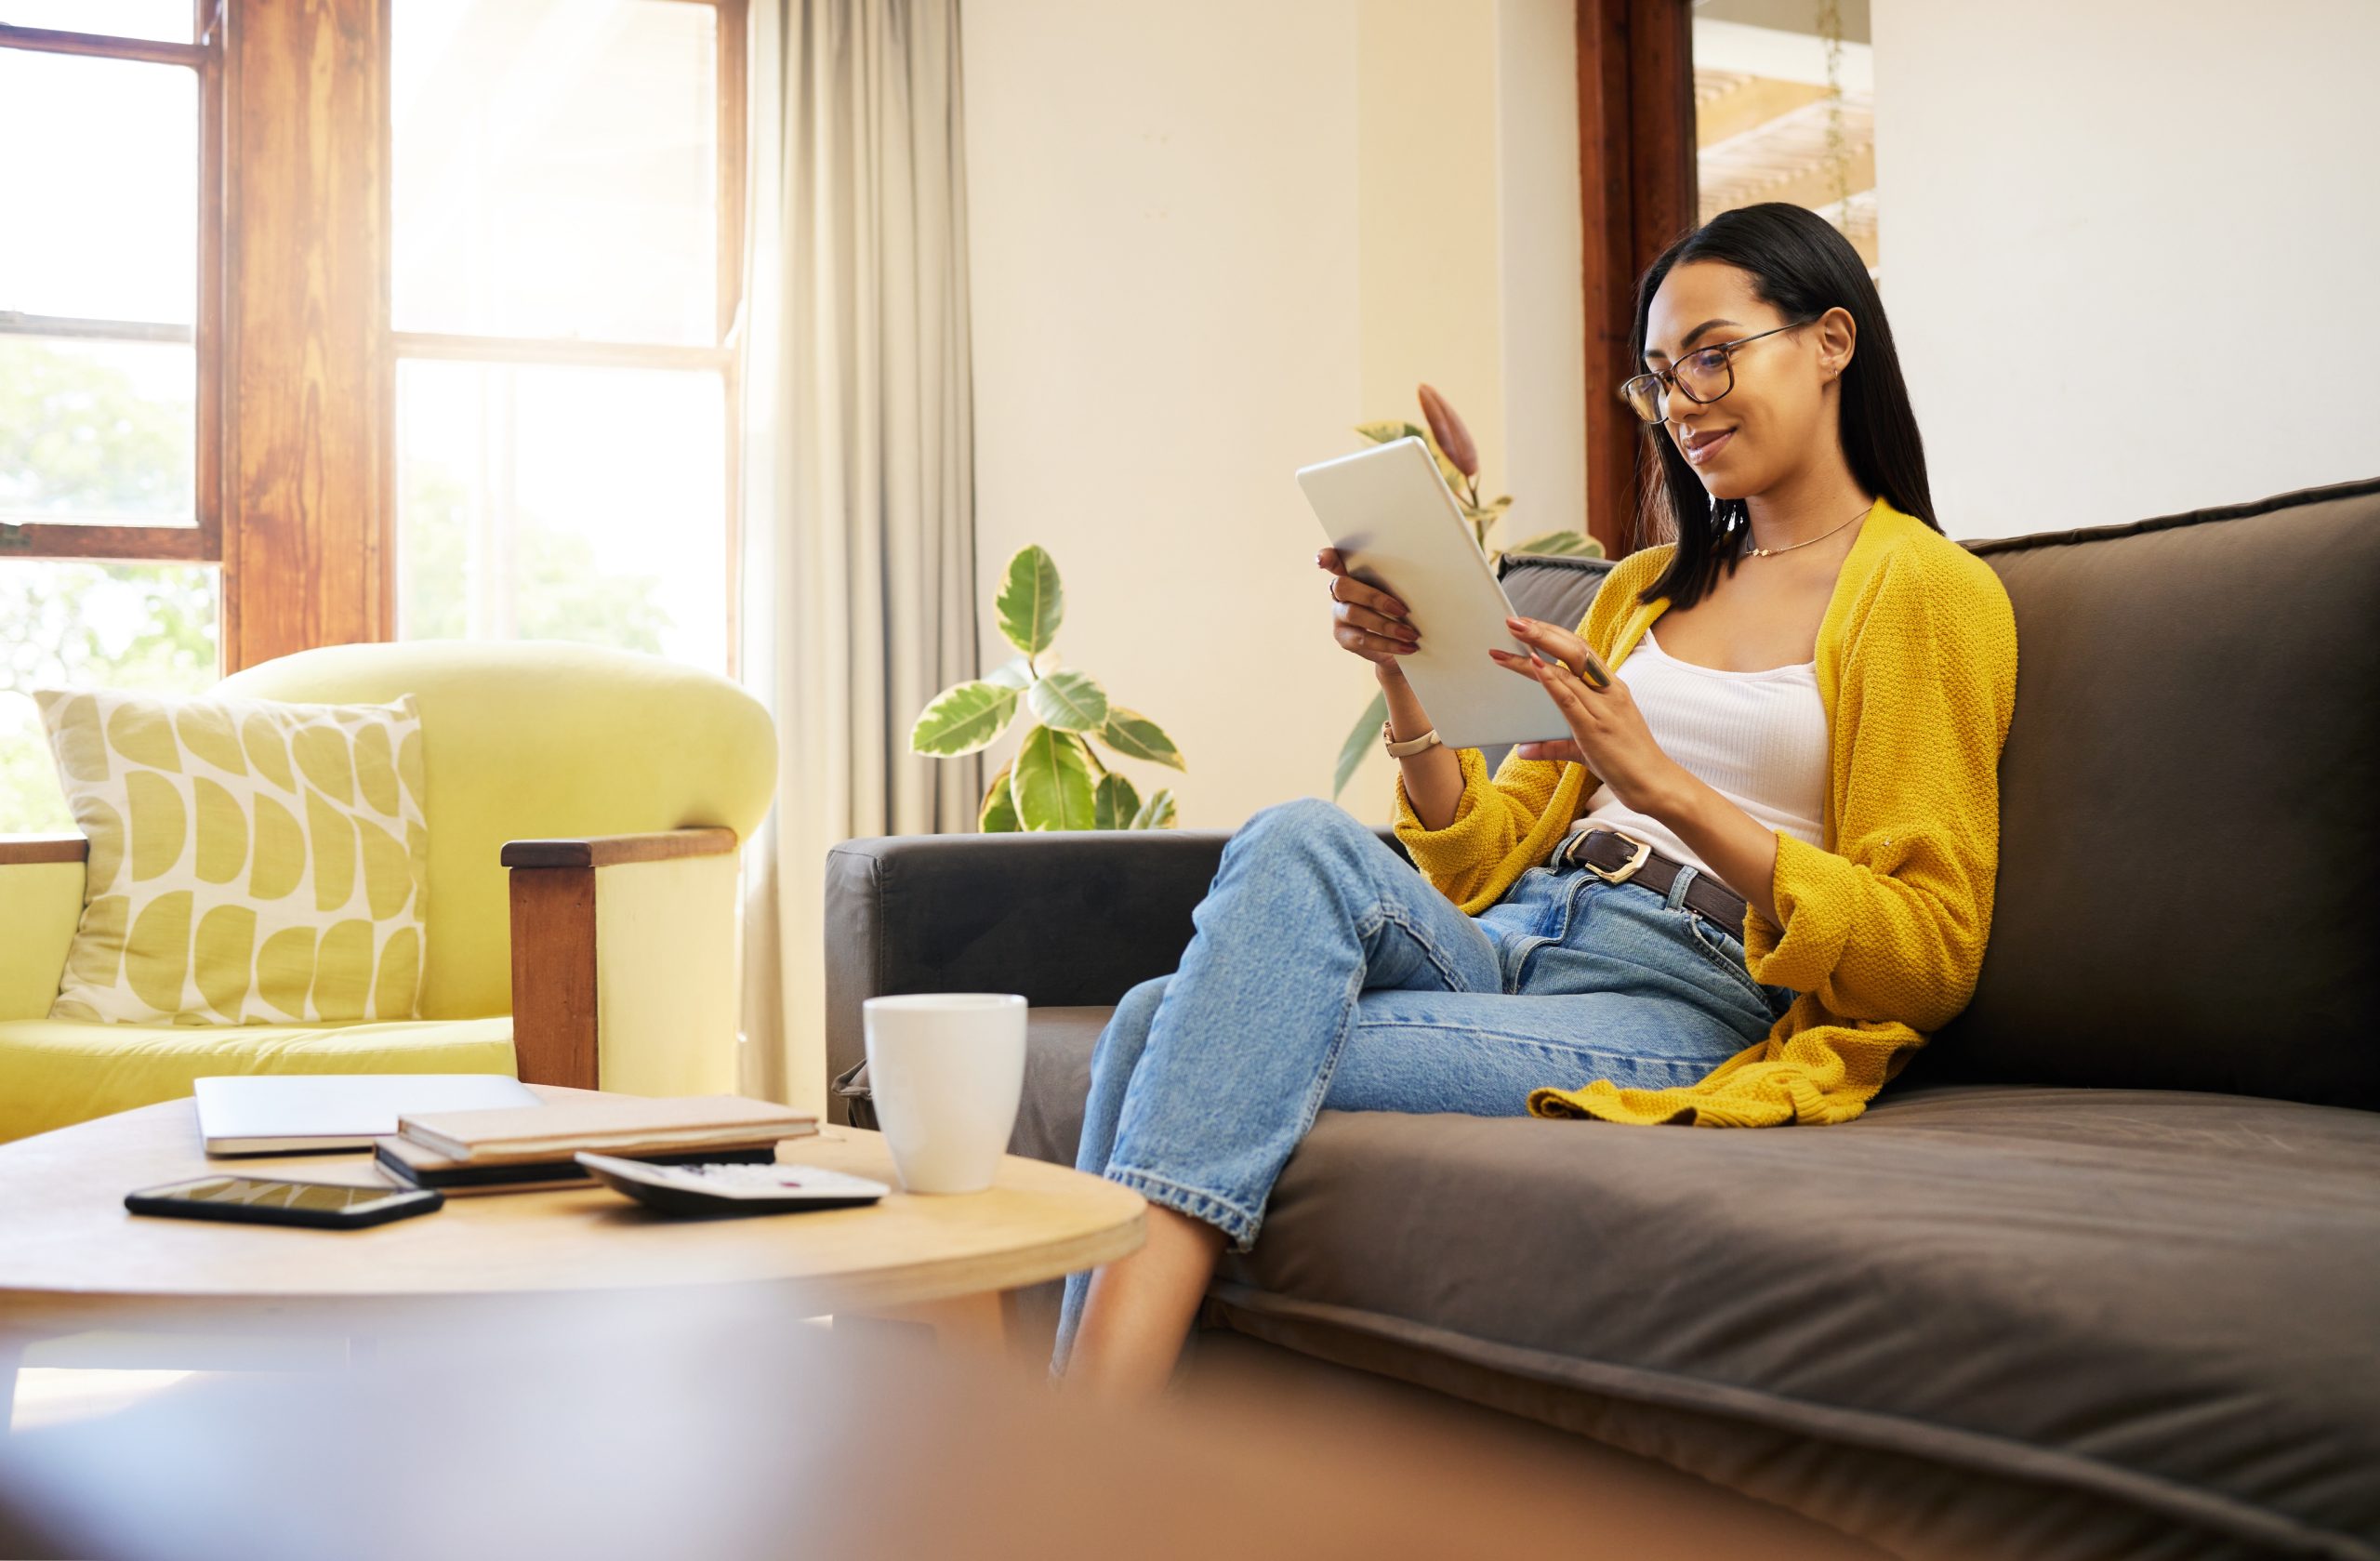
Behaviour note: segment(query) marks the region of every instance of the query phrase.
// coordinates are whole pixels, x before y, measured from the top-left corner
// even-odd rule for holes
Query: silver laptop
[[[468,1074],[220,1076],[197,1078],[192,1086],[205,1152],[210,1155],[266,1154],[369,1147],[373,1139],[395,1134],[400,1114],[534,1106],[543,1104],[538,1096],[509,1076]]]

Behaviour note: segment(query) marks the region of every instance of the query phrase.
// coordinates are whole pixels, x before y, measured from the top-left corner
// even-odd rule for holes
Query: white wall
[[[1374,689],[1368,669],[1333,645],[1315,551],[1324,539],[1291,477],[1295,467],[1359,447],[1354,423],[1418,414],[1412,386],[1426,378],[1451,398],[1478,435],[1489,482],[1542,527],[1576,511],[1580,330],[1560,298],[1578,279],[1575,152],[1568,26],[1561,0],[1223,0],[1191,8],[1143,0],[972,0],[964,14],[982,602],[1015,549],[1038,541],[1053,553],[1068,590],[1060,656],[1170,730],[1189,758],[1188,775],[1128,765],[1138,785],[1174,784],[1185,827],[1231,828],[1268,803],[1328,792],[1339,744]],[[1357,815],[1386,822],[1390,767],[1376,754],[1342,799]],[[1011,655],[985,614],[985,668]],[[1550,192],[1558,208],[1540,220],[1512,205]],[[1498,159],[1523,145],[1509,197]]]
[[[1562,526],[1583,526],[1586,505],[1584,333],[1574,7],[1558,0],[1507,0],[1498,7],[1497,73],[1501,316],[1507,481],[1497,486],[1516,496],[1505,536],[1516,541]]]
[[[1873,0],[1882,284],[1925,435],[1938,510],[1952,536],[1980,536],[2116,523],[2380,474],[2380,313],[2371,303],[2380,237],[2380,100],[2370,77],[2380,54],[2380,6],[2366,0],[1996,0],[1990,5]]]

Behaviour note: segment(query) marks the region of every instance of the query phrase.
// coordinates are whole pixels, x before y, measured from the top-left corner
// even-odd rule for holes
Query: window
[[[0,145],[41,152],[10,157],[6,222],[0,222],[0,832],[57,830],[70,826],[29,693],[35,686],[74,681],[182,692],[205,687],[217,676],[220,517],[215,499],[219,445],[217,313],[202,301],[215,297],[220,246],[205,192],[216,187],[220,42],[199,36],[192,0],[0,0]]]
[[[0,0],[0,145],[40,152],[12,159],[0,240],[0,646],[13,647],[0,684],[0,831],[54,826],[57,812],[25,686],[60,679],[175,689],[316,644],[404,635],[557,636],[604,642],[733,668],[747,0]]]
[[[73,829],[30,691],[35,687],[103,686],[176,693],[200,693],[216,680],[218,657],[217,571],[201,565],[100,563],[42,560],[0,560],[0,833],[60,833]]]
[[[741,294],[744,7],[736,0],[593,0],[572,6],[522,5],[517,0],[408,0],[394,9],[391,68],[398,632],[405,638],[531,637],[580,640],[668,655],[725,672],[733,668],[736,399],[734,337]]]
[[[1875,277],[1880,268],[1874,159],[1872,59],[1865,4],[1819,5],[1789,22],[1773,8],[1734,0],[1708,0],[1694,10],[1692,44],[1700,220],[1738,206],[1778,200],[1817,210],[1846,235]]]
[[[202,192],[211,185],[219,49],[192,40],[192,7],[148,0],[92,4],[0,0],[0,145],[43,148],[41,155],[11,158],[7,223],[0,227],[0,553],[216,561],[219,518],[206,488],[215,468],[214,322],[199,302],[212,294],[218,245],[201,218]],[[124,38],[50,31],[71,16],[81,24],[119,23],[139,33]]]

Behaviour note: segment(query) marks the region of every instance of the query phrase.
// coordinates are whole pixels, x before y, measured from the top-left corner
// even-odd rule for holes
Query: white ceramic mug
[[[875,1112],[905,1192],[926,1194],[972,1193],[990,1188],[1012,1131],[1020,1104],[1025,1055],[1027,1001],[1014,994],[947,993],[872,998],[863,1002],[866,1048]]]

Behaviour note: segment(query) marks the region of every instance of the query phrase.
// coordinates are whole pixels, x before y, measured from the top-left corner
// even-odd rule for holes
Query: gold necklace
[[[1833,535],[1862,518],[1872,508],[1872,504],[1845,522],[1825,533],[1802,542],[1778,548],[1752,548],[1746,550],[1745,557],[1765,557],[1806,546]],[[1748,530],[1749,524],[1748,518],[1746,523]]]

